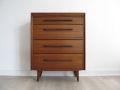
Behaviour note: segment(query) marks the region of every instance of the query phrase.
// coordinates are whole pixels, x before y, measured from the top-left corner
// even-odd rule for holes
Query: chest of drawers
[[[75,76],[77,77],[77,81],[79,81],[79,70],[85,70],[85,13],[31,13],[31,70],[37,70],[37,81],[39,81],[39,79],[42,73],[42,71],[73,71]]]

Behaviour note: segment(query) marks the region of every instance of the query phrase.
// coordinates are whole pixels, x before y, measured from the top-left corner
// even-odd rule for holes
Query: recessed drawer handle
[[[70,31],[74,29],[69,28],[71,29],[49,29],[45,28],[42,30],[47,31]]]
[[[42,20],[45,22],[72,22],[74,20]]]
[[[74,61],[72,59],[68,60],[51,60],[45,59],[42,61],[47,62],[67,62]]]
[[[43,47],[47,47],[50,48],[48,47],[52,48],[50,47],[55,48],[64,48],[68,47],[69,48],[74,47],[70,45],[43,45]]]

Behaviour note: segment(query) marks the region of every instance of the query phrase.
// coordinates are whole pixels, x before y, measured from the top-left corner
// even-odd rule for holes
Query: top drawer
[[[84,17],[33,17],[33,24],[36,25],[66,25],[64,24],[69,25],[80,25],[84,24]]]

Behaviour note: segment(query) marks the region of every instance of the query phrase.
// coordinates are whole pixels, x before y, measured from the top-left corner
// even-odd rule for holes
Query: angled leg
[[[39,81],[39,79],[42,73],[42,71],[37,71],[37,81]]]
[[[37,71],[37,81],[39,81],[40,75],[40,71]]]
[[[76,75],[76,71],[73,71],[74,75],[75,77]]]
[[[76,71],[77,82],[78,81],[79,83],[79,71]]]
[[[40,71],[40,78],[42,75],[42,71]]]

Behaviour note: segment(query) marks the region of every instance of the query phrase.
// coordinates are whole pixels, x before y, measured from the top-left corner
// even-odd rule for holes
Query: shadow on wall
[[[19,49],[20,53],[19,51],[20,56],[19,54],[20,63],[19,61],[20,66],[20,70],[30,70],[30,65],[31,67],[30,62],[30,23],[28,23],[24,24],[24,25],[20,27],[19,35],[20,35],[19,39],[21,40],[19,40],[20,46],[19,44]]]

